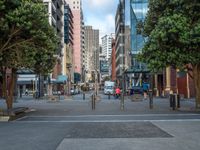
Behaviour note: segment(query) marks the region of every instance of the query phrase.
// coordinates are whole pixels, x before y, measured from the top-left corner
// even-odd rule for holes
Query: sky
[[[89,25],[93,26],[93,29],[99,29],[100,34],[100,38],[105,35],[108,34],[115,33],[115,16],[117,8],[117,6],[119,2],[119,0],[82,0],[82,2],[83,12],[85,25]]]

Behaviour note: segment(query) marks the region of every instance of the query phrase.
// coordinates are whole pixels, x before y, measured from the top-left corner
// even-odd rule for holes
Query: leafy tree
[[[7,107],[8,109],[12,108],[13,98],[13,93],[16,82],[16,71],[19,69],[31,69],[37,73],[47,74],[47,73],[51,72],[55,63],[55,58],[53,57],[58,47],[58,39],[54,30],[48,23],[48,14],[46,8],[41,0],[0,0],[0,55],[0,65],[3,78],[3,92],[6,99]],[[10,78],[12,78],[9,83],[7,83],[6,74],[6,70],[10,69],[12,73]],[[8,90],[10,92],[5,92]]]
[[[147,63],[152,70],[158,70],[167,66],[171,66],[177,69],[182,69],[186,70],[189,74],[194,79],[196,92],[196,107],[200,107],[200,1],[198,0],[153,0],[149,0],[149,10],[146,19],[144,23],[144,27],[143,34],[148,37],[148,42],[146,42],[143,49],[141,54],[139,55],[139,59]]]

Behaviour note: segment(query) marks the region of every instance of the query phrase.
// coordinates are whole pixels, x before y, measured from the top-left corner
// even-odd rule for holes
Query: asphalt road
[[[73,96],[73,100],[61,100],[57,102],[50,102],[43,100],[23,99],[15,103],[15,107],[24,106],[28,106],[31,111],[24,117],[11,122],[0,122],[0,150],[19,150],[23,149],[28,150],[148,150],[199,150],[200,144],[199,135],[200,137],[200,115],[199,111],[193,111],[193,102],[187,101],[181,101],[181,110],[172,111],[169,107],[168,100],[162,99],[155,99],[154,104],[154,109],[150,110],[148,106],[148,101],[132,102],[127,100],[124,111],[119,110],[120,101],[114,99],[108,100],[105,95],[101,95],[101,100],[97,104],[96,110],[91,110],[89,96],[87,93],[85,101],[81,99],[82,95],[77,95]]]

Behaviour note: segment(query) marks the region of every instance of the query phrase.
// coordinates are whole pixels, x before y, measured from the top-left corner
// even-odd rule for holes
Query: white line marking
[[[127,117],[125,116],[129,117],[133,116],[131,117],[138,116],[197,116],[199,115],[200,117],[200,114],[138,114],[134,115],[80,115],[74,116],[76,115],[72,116],[74,115],[70,116],[26,116],[31,118],[35,118],[39,117],[37,118],[44,117],[53,117],[51,118],[57,117],[55,118],[60,117],[66,118],[73,117],[77,118],[82,117]]]
[[[123,123],[128,122],[126,123],[131,122],[183,122],[181,121],[185,122],[183,121],[188,122],[200,122],[200,119],[177,119],[175,120],[79,120],[75,121],[77,120],[73,121],[72,120],[68,121],[64,120],[54,121],[36,121],[38,120],[34,121],[14,121],[12,122],[23,123],[102,123],[100,122],[105,123],[115,123],[120,122],[118,123],[122,122]]]
[[[28,118],[27,116],[23,116],[23,117],[13,120],[15,121],[19,121],[23,119]]]

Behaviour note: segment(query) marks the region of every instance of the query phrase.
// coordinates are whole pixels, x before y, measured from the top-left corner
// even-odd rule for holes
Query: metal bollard
[[[83,100],[85,100],[85,93],[83,93]]]
[[[110,99],[110,92],[108,95],[108,99]]]
[[[149,90],[149,108],[152,109],[153,109],[153,91],[151,90]]]
[[[96,95],[94,95],[94,99],[93,104],[94,102],[94,107],[93,107],[95,111],[96,101]]]
[[[173,94],[172,99],[172,109],[175,110],[176,108],[176,98],[175,94]]]
[[[92,98],[92,102],[91,100],[92,104],[92,110],[96,109],[95,108],[95,95],[93,93]]]
[[[177,94],[177,108],[180,108],[180,96],[181,95]]]
[[[170,107],[174,106],[173,105],[173,94],[170,94],[169,100],[170,104]]]

